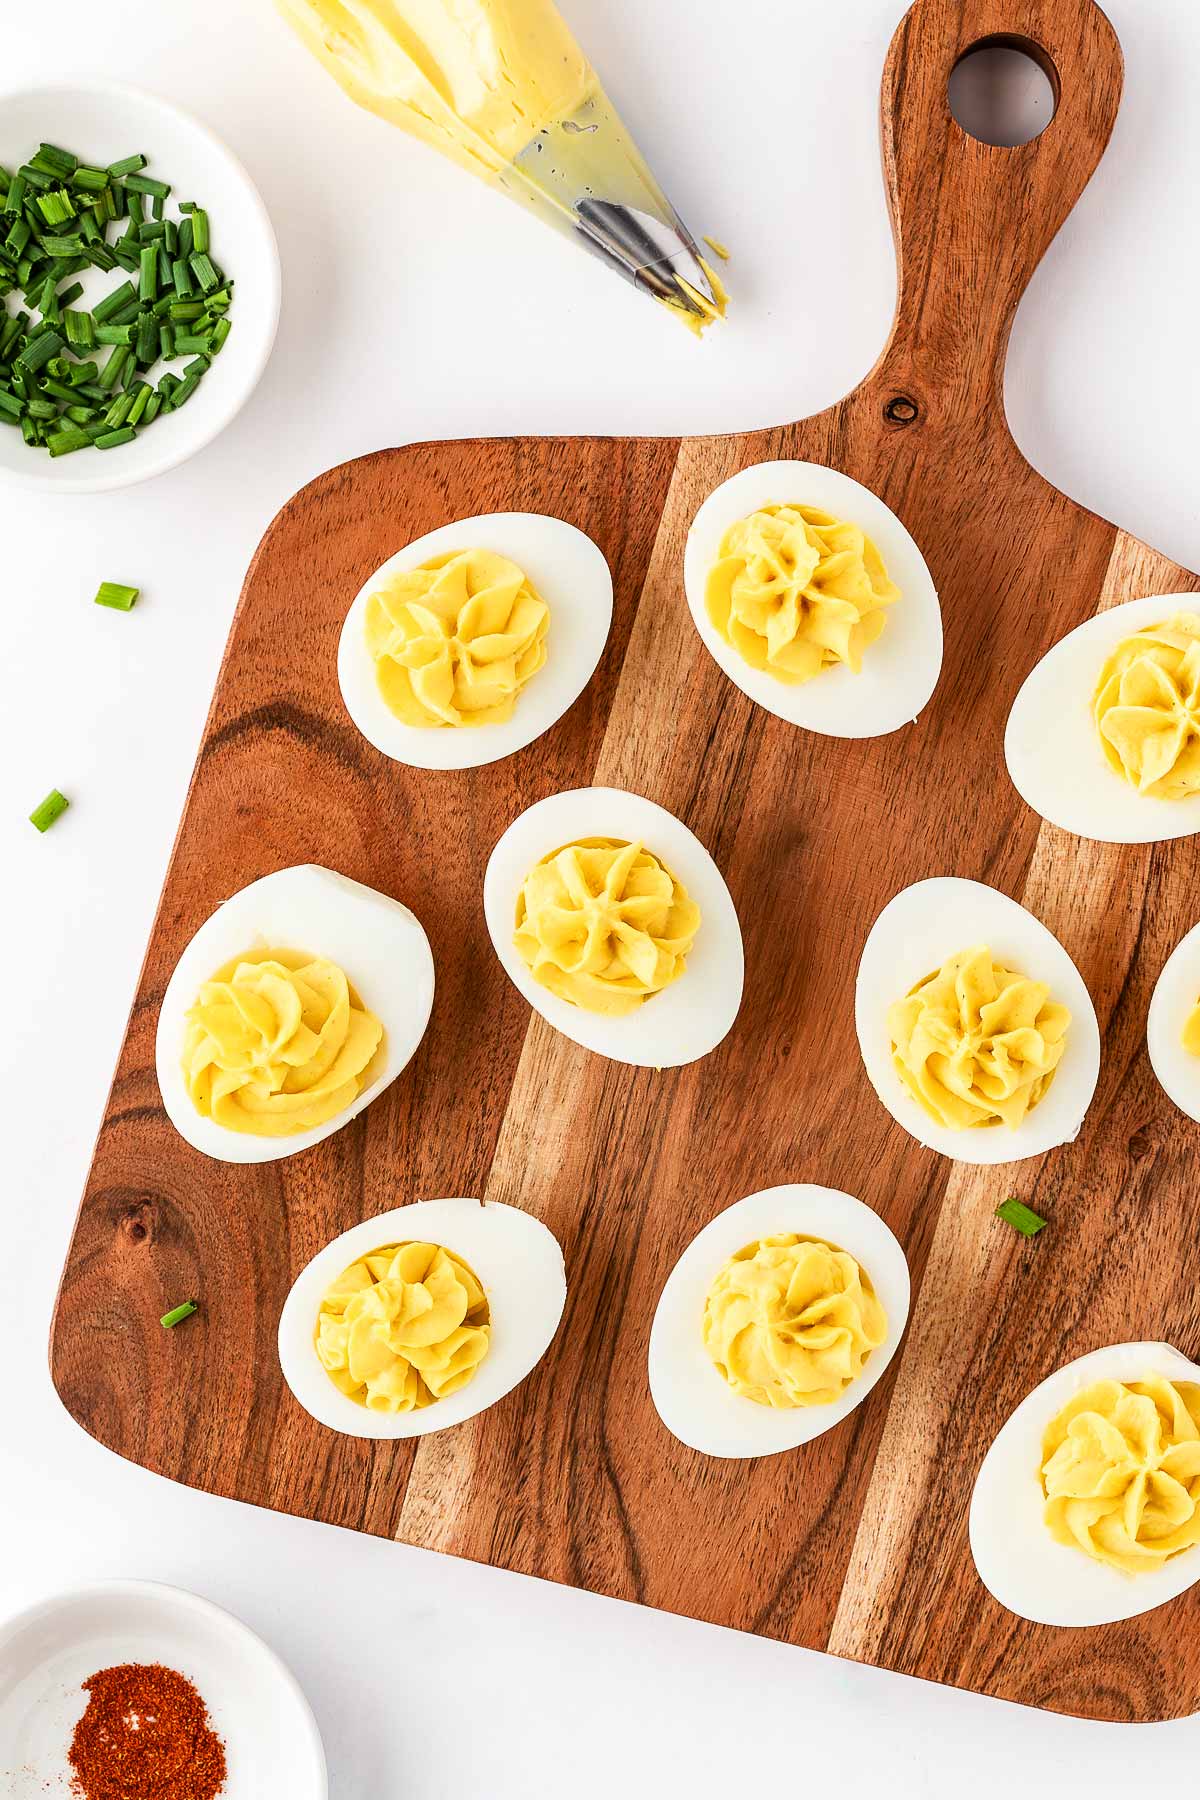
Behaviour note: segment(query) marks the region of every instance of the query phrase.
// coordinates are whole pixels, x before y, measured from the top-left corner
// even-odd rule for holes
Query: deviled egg
[[[363,1110],[408,1064],[424,1036],[434,997],[434,965],[427,937],[417,918],[400,902],[318,865],[297,865],[260,878],[225,901],[199,928],[177,962],[164,994],[156,1035],[156,1070],[165,1109],[176,1129],[193,1147],[222,1162],[259,1163],[290,1156],[323,1140]]]
[[[376,1440],[413,1438],[463,1423],[504,1397],[534,1369],[556,1334],[566,1300],[565,1268],[559,1241],[541,1221],[516,1207],[467,1198],[444,1198],[406,1205],[365,1221],[333,1240],[306,1265],[289,1291],[278,1325],[281,1370],[294,1397],[318,1422],[347,1435]]]
[[[1068,633],[1043,656],[1023,683],[1012,706],[1005,731],[1005,757],[1011,779],[1024,800],[1046,820],[1083,838],[1110,843],[1149,843],[1200,832],[1200,596],[1184,594],[1140,598],[1103,611]]]
[[[972,1553],[981,1581],[1003,1606],[1036,1624],[1090,1627],[1133,1618],[1186,1591],[1200,1576],[1200,1367],[1165,1343],[1144,1342],[1110,1346],[1082,1356],[1053,1373],[1021,1402],[997,1435],[982,1464],[972,1496],[968,1529]]]
[[[338,674],[343,700],[356,728],[383,754],[416,768],[446,770],[481,766],[519,751],[554,725],[586,688],[604,649],[611,626],[613,591],[609,566],[596,544],[581,530],[547,514],[501,513],[465,519],[424,534],[387,560],[366,582],[348,610],[338,646]]]
[[[1018,902],[982,883],[940,876],[903,889],[881,912],[867,937],[856,981],[856,1026],[866,1071],[885,1109],[920,1143],[958,1161],[974,1164],[1008,1163],[1041,1153],[1076,1138],[1095,1090],[1100,1062],[1099,1028],[1088,991],[1072,960],[1052,933]]]
[[[910,1301],[909,1273],[904,1251],[882,1218],[849,1193],[797,1182],[764,1190],[736,1202],[704,1227],[682,1253],[663,1290],[651,1329],[648,1358],[649,1387],[659,1417],[677,1439],[703,1454],[724,1458],[758,1457],[798,1447],[839,1423],[864,1399],[885,1371],[905,1331]]]
[[[1166,962],[1154,988],[1147,1019],[1147,1044],[1151,1065],[1160,1084],[1175,1105],[1190,1118],[1200,1123],[1200,923],[1184,936]]]
[[[484,909],[489,932],[504,969],[525,998],[549,1023],[585,1048],[635,1066],[671,1068],[703,1057],[726,1036],[739,1011],[743,982],[743,949],[736,911],[726,884],[707,850],[680,820],[648,799],[617,789],[587,788],[563,791],[531,806],[511,824],[494,848],[484,878]]]
[[[684,574],[689,609],[706,648],[729,678],[755,702],[788,722],[828,736],[862,739],[887,734],[914,720],[933,694],[941,670],[943,642],[940,606],[931,574],[914,540],[890,508],[870,490],[834,468],[797,461],[769,461],[744,469],[719,486],[702,504],[687,535]]]

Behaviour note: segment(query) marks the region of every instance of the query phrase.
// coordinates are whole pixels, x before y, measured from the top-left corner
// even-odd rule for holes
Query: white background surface
[[[281,338],[259,393],[225,437],[186,467],[125,495],[65,500],[0,491],[5,630],[0,805],[5,1023],[1,1038],[5,1223],[0,1284],[5,1360],[0,1446],[0,1612],[91,1575],[135,1574],[189,1585],[238,1612],[289,1659],[310,1695],[326,1739],[335,1797],[508,1797],[708,1794],[797,1780],[909,1795],[1122,1795],[1152,1757],[1159,1782],[1194,1785],[1200,1723],[1117,1730],[1054,1719],[187,1492],[121,1463],[80,1434],[51,1393],[44,1348],[55,1285],[235,599],[254,544],[281,501],[330,463],[406,439],[482,432],[733,429],[805,415],[838,398],[873,362],[889,323],[894,271],[877,164],[876,91],[899,0],[562,0],[692,229],[721,236],[736,252],[732,324],[698,346],[643,299],[489,193],[356,110],[291,40],[265,0],[108,0],[101,25],[88,0],[59,0],[49,38],[43,8],[17,8],[5,24],[4,83],[88,73],[135,80],[193,108],[230,142],[258,181],[279,233],[285,281]],[[1037,277],[1016,327],[1007,389],[1017,441],[1058,486],[1194,567],[1200,567],[1196,466],[1200,11],[1191,0],[1110,0],[1127,55],[1126,101],[1108,159]],[[128,618],[90,604],[101,577],[141,584],[145,598]],[[24,819],[51,784],[72,795],[72,811],[43,839]]]

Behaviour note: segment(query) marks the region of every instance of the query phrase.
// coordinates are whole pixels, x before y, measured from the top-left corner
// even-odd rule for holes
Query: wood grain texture
[[[1107,1719],[1163,1719],[1200,1707],[1200,1602],[1195,1593],[1130,1624],[1067,1634],[1021,1623],[992,1602],[976,1579],[966,1543],[966,1504],[983,1451],[1017,1399],[1062,1361],[1109,1341],[1150,1336],[1200,1350],[1200,1303],[1187,1272],[1200,1236],[1200,1205],[1188,1165],[1196,1134],[1154,1083],[1144,1048],[1145,1014],[1155,975],[1192,918],[1189,841],[1130,849],[1085,844],[1041,823],[1012,790],[1002,759],[1003,722],[1021,680],[1049,644],[1096,610],[1133,594],[1197,589],[1200,581],[1058,493],[1025,462],[1008,434],[1001,397],[1004,354],[1019,295],[1104,150],[1118,107],[1122,60],[1111,26],[1090,0],[917,0],[893,40],[883,84],[883,153],[900,265],[895,328],[878,366],[848,399],[805,423],[728,439],[479,441],[391,450],[330,471],[297,495],[273,523],[248,571],[67,1262],[51,1350],[55,1384],[79,1423],[119,1453],[191,1485],[1018,1700]],[[311,1152],[261,1169],[213,1164],[189,1148],[164,1119],[152,1066],[157,1005],[180,949],[218,901],[264,872],[301,860],[321,860],[410,904],[430,930],[439,984],[430,1030],[408,1073],[356,1121]],[[1101,1084],[1080,1140],[1003,1177],[1054,1220],[1030,1245],[991,1222],[999,1175],[954,1166],[913,1143],[879,1106],[861,1066],[853,1022],[853,974],[870,922],[902,886],[940,872],[985,879],[1025,902],[1057,933],[1089,982],[1105,1039]],[[657,1074],[593,1058],[530,1014],[493,957],[481,914],[481,875],[492,845],[517,811],[554,790],[598,780],[646,793],[687,820],[726,871],[746,936],[746,1001],[731,1037],[701,1064]],[[888,1376],[841,1428],[788,1455],[731,1465],[698,1456],[669,1437],[650,1405],[644,1364],[652,1309],[676,1254],[699,1227],[742,1193],[794,1178],[849,1188],[881,1212],[906,1246],[917,1292],[907,1342]],[[941,593],[947,649],[938,694],[916,724],[883,740],[837,741],[802,733],[757,709],[715,668],[692,627],[682,592],[683,538],[701,500],[736,469],[768,457],[800,457],[840,467],[885,497],[922,546]],[[355,734],[336,691],[335,644],[347,603],[373,568],[412,537],[454,518],[504,508],[549,511],[588,531],[613,565],[615,629],[597,676],[564,721],[523,753],[482,771],[429,775],[390,764]],[[458,1430],[405,1445],[356,1443],[324,1432],[286,1394],[273,1349],[278,1310],[297,1269],[334,1233],[406,1199],[474,1192],[525,1207],[550,1223],[567,1253],[569,1296],[563,1326],[543,1365],[507,1400]],[[1060,96],[1055,120],[1032,145],[1003,151],[970,141],[950,118],[945,84],[961,52],[989,35],[1034,45]],[[186,1331],[162,1333],[158,1313],[192,1290],[206,1302]]]

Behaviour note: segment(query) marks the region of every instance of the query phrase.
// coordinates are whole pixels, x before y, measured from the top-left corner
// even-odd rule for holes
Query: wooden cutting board
[[[102,1443],[155,1471],[200,1488],[1050,1709],[1116,1720],[1162,1720],[1200,1707],[1200,1589],[1130,1623],[1067,1633],[1022,1623],[992,1601],[975,1576],[965,1534],[969,1493],[987,1444],[1014,1404],[1057,1364],[1108,1342],[1159,1337],[1199,1352],[1197,1130],[1172,1107],[1150,1073],[1143,1034],[1152,982],[1195,913],[1192,841],[1120,849],[1081,842],[1043,823],[1020,800],[1004,772],[1002,727],[1019,682],[1050,643],[1099,609],[1136,594],[1200,588],[1198,579],[1058,493],[1024,461],[1007,431],[1001,395],[1006,343],[1019,295],[1104,151],[1118,108],[1123,63],[1113,29],[1090,0],[917,0],[892,41],[883,83],[883,154],[900,266],[896,327],[876,369],[850,397],[814,419],[762,433],[697,440],[481,440],[389,450],[330,471],[295,496],[266,531],[241,596],[69,1254],[53,1332],[52,1373],[67,1410]],[[358,1120],[307,1154],[258,1168],[215,1164],[188,1147],[166,1122],[153,1070],[156,1011],[177,954],[218,901],[268,870],[320,860],[413,906],[434,943],[438,988],[430,1030],[410,1070]],[[489,849],[519,810],[558,789],[594,781],[648,794],[690,823],[726,873],[745,931],[747,983],[740,1021],[717,1053],[678,1072],[636,1071],[590,1055],[532,1015],[501,972],[484,928],[480,885]],[[675,1256],[701,1225],[742,1194],[794,1178],[850,1189],[884,1215],[907,1248],[917,1291],[907,1340],[889,1375],[845,1424],[796,1452],[747,1464],[706,1460],[669,1437],[648,1399],[645,1356],[652,1311]],[[1100,1088],[1077,1143],[1005,1172],[957,1167],[918,1146],[884,1113],[862,1069],[853,1022],[853,975],[870,922],[905,884],[942,872],[984,879],[1023,901],[1058,934],[1090,985],[1105,1042]],[[751,705],[701,648],[681,591],[685,531],[705,495],[745,464],[784,456],[832,463],[883,495],[921,545],[942,595],[947,651],[937,695],[916,724],[881,740],[837,741],[796,730]],[[568,716],[527,751],[480,771],[430,775],[391,764],[359,737],[340,704],[334,656],[345,607],[372,570],[409,539],[454,518],[508,508],[552,512],[589,532],[610,559],[617,589],[613,637],[595,678]],[[285,1391],[275,1355],[276,1320],[294,1274],[332,1235],[407,1199],[463,1193],[519,1204],[547,1220],[565,1247],[570,1292],[562,1328],[542,1366],[507,1400],[458,1430],[396,1445],[351,1441],[318,1427]],[[1053,74],[1059,109],[1040,138],[1018,150],[981,146],[951,120],[946,81],[963,51],[987,38],[1022,44]],[[992,1220],[993,1206],[1014,1190],[1053,1220],[1032,1244]],[[193,1292],[204,1309],[184,1330],[162,1332],[158,1314]]]

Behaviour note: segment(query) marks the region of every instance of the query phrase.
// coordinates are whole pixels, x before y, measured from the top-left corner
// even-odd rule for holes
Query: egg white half
[[[344,703],[360,733],[386,756],[410,766],[432,771],[479,767],[514,754],[551,728],[578,698],[593,675],[607,641],[612,619],[613,585],[607,561],[592,539],[575,527],[547,514],[499,513],[461,520],[434,530],[408,544],[373,573],[353,601],[343,625],[338,652],[338,677]],[[405,724],[392,713],[381,695],[366,637],[367,600],[390,575],[414,569],[432,557],[470,548],[486,549],[506,557],[522,568],[550,610],[546,663],[519,693],[508,722],[472,727],[418,727]]]
[[[1058,1544],[1044,1522],[1044,1495],[1040,1478],[1043,1433],[1071,1398],[1099,1379],[1135,1382],[1157,1374],[1176,1381],[1200,1382],[1200,1367],[1166,1343],[1146,1342],[1105,1347],[1078,1358],[1052,1374],[1021,1402],[993,1441],[977,1477],[970,1508],[969,1537],[977,1572],[992,1596],[1012,1612],[1035,1623],[1057,1626],[1096,1626],[1136,1617],[1179,1595],[1200,1579],[1200,1545],[1180,1553],[1157,1570],[1131,1575],[1097,1562],[1075,1546]]]
[[[165,990],[156,1033],[156,1069],[164,1106],[173,1125],[192,1146],[218,1161],[256,1165],[289,1157],[322,1141],[359,1113],[397,1077],[415,1054],[428,1024],[434,993],[434,963],[428,939],[416,916],[398,901],[319,865],[288,867],[259,879],[230,897],[201,925],[181,955]],[[371,1079],[347,1109],[322,1125],[288,1137],[261,1137],[233,1132],[197,1111],[186,1087],[181,1063],[188,1013],[204,983],[233,958],[262,947],[297,949],[327,958],[342,968],[364,1003],[384,1024],[384,1043],[369,1068]]]
[[[1150,843],[1190,835],[1200,830],[1200,794],[1174,801],[1142,795],[1108,764],[1092,712],[1093,695],[1103,666],[1118,644],[1141,629],[1161,623],[1177,611],[1200,609],[1200,595],[1188,594],[1138,598],[1102,612],[1069,632],[1044,655],[1024,681],[1010,711],[1003,745],[1009,774],[1022,799],[1044,819],[1084,839],[1114,843]]]
[[[811,1184],[795,1182],[760,1191],[734,1203],[703,1228],[682,1253],[663,1290],[652,1325],[648,1356],[649,1390],[663,1424],[681,1443],[716,1458],[750,1458],[792,1450],[839,1424],[868,1395],[890,1364],[906,1327],[910,1301],[909,1269],[903,1248],[879,1215],[850,1194]],[[755,1240],[785,1232],[820,1239],[853,1255],[866,1273],[887,1315],[887,1333],[883,1344],[869,1353],[861,1375],[832,1404],[775,1410],[736,1393],[715,1367],[703,1343],[702,1330],[706,1299],[715,1279],[732,1256]]]
[[[959,1162],[977,1165],[1010,1163],[1039,1154],[1076,1138],[1094,1094],[1100,1066],[1100,1035],[1091,997],[1074,963],[1055,936],[1023,906],[986,884],[950,877],[919,881],[893,898],[878,916],[866,940],[856,982],[855,1019],[864,1065],[877,1094],[892,1117],[923,1145]],[[1004,967],[1048,985],[1050,998],[1068,1007],[1071,1017],[1065,1051],[1046,1094],[1015,1129],[1003,1125],[954,1131],[936,1124],[907,1092],[893,1066],[887,1020],[888,1008],[958,951],[983,944]]]
[[[306,1265],[291,1288],[279,1319],[278,1347],[282,1373],[294,1397],[316,1421],[349,1436],[377,1440],[409,1439],[439,1431],[473,1418],[512,1391],[539,1363],[558,1329],[566,1301],[565,1265],[558,1239],[540,1220],[516,1207],[470,1198],[444,1198],[409,1204],[366,1220],[333,1240]],[[332,1282],[354,1261],[386,1245],[414,1241],[435,1243],[461,1257],[479,1279],[489,1303],[491,1335],[488,1352],[465,1387],[421,1409],[405,1414],[378,1413],[352,1400],[333,1383],[317,1356],[314,1339],[321,1301]]]
[[[520,814],[496,843],[484,877],[484,909],[489,932],[505,972],[527,1000],[551,1025],[588,1050],[631,1065],[661,1069],[689,1063],[707,1054],[727,1035],[737,1015],[742,997],[744,969],[741,933],[732,897],[712,857],[691,831],[671,813],[645,798],[614,788],[582,788],[551,795]],[[683,973],[664,990],[649,997],[636,1011],[618,1019],[597,1015],[557,997],[537,983],[514,946],[517,901],[526,876],[535,865],[569,843],[591,837],[643,843],[682,884],[701,912],[701,924]]]
[[[707,650],[732,682],[761,707],[793,724],[824,735],[846,738],[867,738],[885,735],[915,720],[935,691],[942,663],[943,639],[940,605],[932,576],[916,543],[899,519],[879,497],[845,474],[823,465],[796,461],[768,461],[746,468],[719,486],[700,506],[687,536],[684,569],[685,586],[691,615]],[[805,504],[859,525],[876,546],[902,597],[887,609],[887,624],[880,638],[866,649],[858,675],[841,666],[827,668],[809,682],[794,686],[750,666],[710,621],[705,602],[706,582],[728,528],[768,504]]]
[[[1186,934],[1169,957],[1155,985],[1147,1019],[1147,1044],[1152,1067],[1161,1086],[1178,1108],[1190,1118],[1200,1123],[1200,1059],[1185,1049],[1181,1040],[1185,1024],[1200,999],[1200,923]]]

